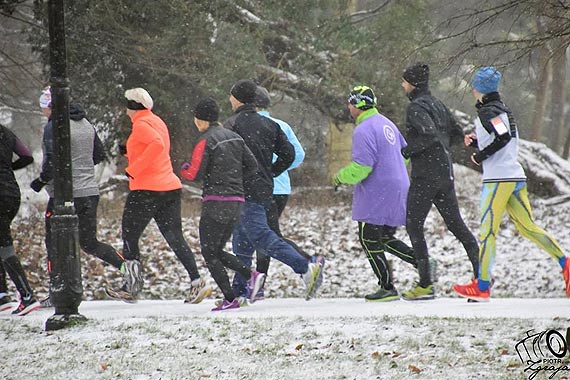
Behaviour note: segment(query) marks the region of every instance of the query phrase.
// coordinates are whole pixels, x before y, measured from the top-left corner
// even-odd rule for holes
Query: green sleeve
[[[337,175],[338,181],[343,184],[348,184],[352,185],[360,182],[366,178],[372,171],[372,167],[364,165],[359,164],[354,161],[340,170]]]

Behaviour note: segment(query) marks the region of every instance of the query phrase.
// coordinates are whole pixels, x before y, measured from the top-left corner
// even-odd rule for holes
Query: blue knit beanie
[[[498,90],[498,86],[502,75],[497,69],[491,66],[487,66],[479,69],[475,74],[472,79],[471,83],[471,87],[479,92],[479,93],[484,94],[495,92]]]

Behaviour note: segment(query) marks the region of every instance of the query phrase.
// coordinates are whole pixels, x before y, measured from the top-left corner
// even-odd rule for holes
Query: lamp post
[[[56,330],[85,321],[85,317],[79,314],[78,310],[83,293],[78,238],[78,221],[73,202],[73,189],[71,163],[69,108],[69,85],[67,77],[64,14],[64,0],[48,0],[48,13],[50,60],[50,80],[52,96],[52,117],[54,162],[54,213],[51,219],[51,243],[48,252],[50,279],[50,296],[55,308],[55,313],[45,323],[45,330]]]

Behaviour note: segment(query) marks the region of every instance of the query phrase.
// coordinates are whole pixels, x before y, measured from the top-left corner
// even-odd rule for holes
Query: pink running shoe
[[[237,298],[230,302],[224,299],[222,303],[218,306],[210,310],[213,312],[223,311],[235,309],[239,309],[240,305],[238,300]]]
[[[264,284],[265,274],[256,271],[252,271],[250,280],[248,282],[249,300],[250,302],[254,302],[258,293],[263,286]]]

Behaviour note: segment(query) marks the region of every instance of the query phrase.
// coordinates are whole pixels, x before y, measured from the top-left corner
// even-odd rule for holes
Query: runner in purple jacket
[[[406,141],[392,121],[380,114],[376,108],[376,98],[372,89],[366,86],[356,86],[348,97],[348,108],[357,125],[353,133],[352,162],[340,170],[333,178],[333,185],[347,184],[354,185],[352,219],[358,222],[359,239],[381,287],[377,292],[365,296],[366,301],[390,301],[399,299],[398,293],[394,286],[385,253],[388,252],[411,264],[415,267],[416,263],[412,249],[394,236],[397,228],[406,224],[406,203],[409,184],[408,174],[400,152],[406,145]]]

